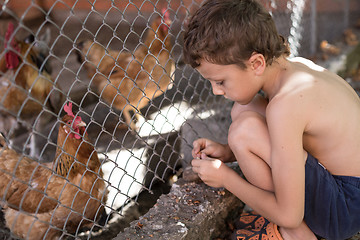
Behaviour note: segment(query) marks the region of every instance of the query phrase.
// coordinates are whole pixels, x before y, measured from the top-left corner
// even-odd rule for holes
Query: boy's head
[[[249,59],[253,53],[261,53],[265,58],[267,65],[271,65],[274,58],[278,58],[282,55],[288,56],[290,52],[284,38],[279,35],[274,22],[271,16],[265,8],[255,0],[207,0],[195,13],[190,19],[184,34],[184,54],[185,62],[195,68],[200,65],[200,60],[204,60],[216,64],[224,65],[235,64],[244,69],[246,68],[245,61]]]

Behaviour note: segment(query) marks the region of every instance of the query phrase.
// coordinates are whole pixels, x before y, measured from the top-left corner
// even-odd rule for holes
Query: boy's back
[[[273,98],[270,100],[267,114],[272,114],[274,110],[274,118],[277,118],[274,124],[283,126],[285,120],[290,123],[292,129],[296,125],[304,124],[304,132],[303,141],[304,149],[318,159],[321,164],[333,175],[360,176],[360,101],[358,96],[352,88],[341,78],[335,74],[328,71],[308,60],[301,58],[295,58],[289,61],[289,68],[282,81],[279,89]],[[277,116],[278,110],[278,106],[285,115],[281,115]]]

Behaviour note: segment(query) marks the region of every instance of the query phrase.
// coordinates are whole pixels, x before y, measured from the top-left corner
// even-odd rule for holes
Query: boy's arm
[[[249,192],[241,193],[242,189],[234,189],[234,185],[229,187],[245,198],[254,209],[258,209],[259,213],[263,215],[281,226],[290,227],[296,227],[303,221],[305,193],[305,153],[303,147],[303,136],[308,119],[309,105],[303,96],[299,94],[294,93],[285,97],[280,96],[270,102],[267,109],[266,116],[270,138],[271,146],[271,170],[274,188],[274,193],[270,193],[254,188],[247,187]]]
[[[303,97],[308,93],[304,92],[293,94],[282,99],[275,99],[269,106],[267,114],[267,120],[271,144],[271,166],[276,202],[280,214],[285,212],[287,216],[284,221],[294,222],[299,221],[299,225],[303,219],[304,212],[305,190],[305,165],[307,153],[305,152],[303,144],[303,136],[306,128],[311,118],[309,114],[315,106],[315,102],[311,102],[312,96]]]
[[[305,104],[295,100],[286,98],[279,101],[273,100],[274,102],[269,104],[267,112],[267,121],[269,129],[272,150],[271,155],[271,168],[274,186],[274,192],[265,191],[249,183],[231,169],[224,164],[215,160],[205,161],[199,160],[193,161],[194,171],[199,171],[201,175],[206,175],[204,182],[208,181],[209,185],[217,187],[223,186],[259,213],[280,226],[292,228],[296,227],[302,222],[304,212],[305,180],[305,158],[302,141],[306,120]],[[296,111],[293,110],[296,105]]]

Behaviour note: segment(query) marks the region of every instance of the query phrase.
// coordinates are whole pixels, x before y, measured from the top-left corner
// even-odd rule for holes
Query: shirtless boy
[[[221,95],[235,102],[231,113],[232,121],[228,135],[228,144],[224,145],[205,139],[198,139],[193,144],[193,169],[206,184],[215,187],[225,187],[267,221],[262,233],[272,235],[273,239],[316,239],[322,237],[331,240],[347,239],[360,231],[360,100],[354,90],[340,77],[303,58],[288,59],[289,52],[283,38],[278,35],[274,22],[268,12],[256,0],[207,0],[202,6],[190,19],[184,35],[184,59],[211,83],[214,95]],[[224,163],[237,161],[246,178],[246,181]],[[245,231],[238,231],[235,236],[245,240],[249,234]],[[259,230],[246,226],[247,230],[255,232]],[[265,94],[259,95],[260,89]]]

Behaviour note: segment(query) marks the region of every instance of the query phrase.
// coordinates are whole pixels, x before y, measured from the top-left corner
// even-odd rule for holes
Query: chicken
[[[159,16],[152,22],[151,26],[148,30],[143,44],[137,47],[133,54],[124,51],[118,52],[105,49],[99,44],[91,41],[87,41],[78,45],[81,52],[81,57],[92,81],[100,95],[108,104],[118,110],[122,111],[126,124],[135,130],[136,126],[131,117],[131,111],[134,111],[136,119],[140,114],[140,110],[148,104],[151,100],[165,92],[170,84],[174,66],[170,53],[172,49],[171,40],[169,34],[169,26],[171,23],[168,12],[163,11],[163,18]]]
[[[19,120],[29,121],[39,116],[40,113],[44,113],[43,109],[45,108],[49,111],[53,112],[57,114],[63,101],[63,96],[58,85],[51,79],[50,73],[47,72],[48,66],[44,56],[38,52],[34,44],[16,40],[14,36],[14,26],[10,21],[5,38],[5,50],[0,59],[0,113],[3,118]],[[2,125],[1,132],[9,132],[8,126]]]
[[[2,107],[12,114],[24,117],[31,116],[42,111],[42,105],[46,105],[50,109],[54,110],[55,106],[53,99],[48,97],[52,93],[54,86],[58,87],[53,81],[49,73],[45,69],[46,64],[38,58],[39,54],[31,44],[16,40],[13,35],[14,26],[10,22],[5,38],[5,54],[0,60],[0,66],[1,76],[0,80],[1,84],[0,92]]]
[[[329,55],[339,55],[340,53],[340,48],[336,47],[336,46],[329,43],[328,41],[324,40],[320,43],[320,48],[323,54],[323,56],[322,56],[324,60],[328,59]]]
[[[5,203],[4,213],[7,227],[18,237],[29,239],[55,239],[61,235],[62,231],[74,232],[83,226],[91,226],[98,220],[104,209],[103,203],[107,200],[107,191],[97,153],[89,141],[85,129],[86,125],[79,116],[75,116],[72,111],[72,104],[68,103],[64,108],[67,113],[61,121],[58,133],[56,157],[52,163],[41,164],[37,161],[28,158],[7,147],[2,137],[0,156],[0,197]]]
[[[86,61],[85,65],[87,72],[88,77],[91,79],[97,74],[101,74],[108,78],[114,71],[114,73],[119,70],[119,66],[123,71],[127,66],[132,58],[132,54],[124,50],[119,52],[114,50],[105,49],[102,45],[89,40],[84,42],[79,42],[78,46],[82,53],[78,52],[78,61],[81,63]],[[93,85],[98,86],[103,79],[96,78],[91,80]]]

